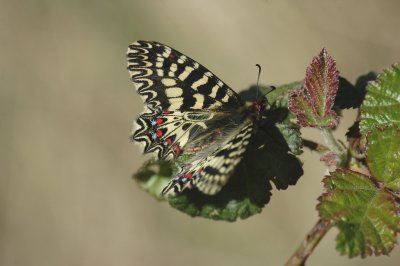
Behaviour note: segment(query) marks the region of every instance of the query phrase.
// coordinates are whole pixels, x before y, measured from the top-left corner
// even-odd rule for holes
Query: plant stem
[[[340,157],[343,155],[344,151],[343,149],[338,143],[334,137],[331,130],[326,128],[321,128],[323,127],[319,128],[326,144],[329,149],[334,152]]]
[[[322,219],[319,219],[294,253],[289,259],[285,265],[288,266],[304,266],[307,259],[321,240],[333,225],[330,222]],[[325,141],[326,147],[322,145],[319,148],[318,144],[312,141],[308,141],[306,142],[310,148],[321,152],[324,150],[328,149],[339,157],[341,166],[346,160],[346,151],[337,141],[334,137],[331,129],[323,128],[321,126],[320,131]]]
[[[317,245],[331,227],[331,224],[325,220],[319,219],[319,221],[315,224],[311,230],[307,235],[295,252],[289,259],[285,265],[288,266],[304,266],[305,262],[308,257],[313,251]]]

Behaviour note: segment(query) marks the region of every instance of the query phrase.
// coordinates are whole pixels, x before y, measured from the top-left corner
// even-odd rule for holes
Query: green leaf
[[[133,177],[138,181],[140,187],[155,197],[160,200],[168,200],[171,206],[193,217],[196,216],[217,220],[234,221],[238,218],[244,219],[261,212],[264,205],[269,202],[271,194],[270,191],[272,188],[266,176],[254,171],[251,165],[247,165],[248,161],[254,160],[254,158],[245,161],[238,166],[235,173],[230,179],[228,183],[217,195],[210,196],[202,193],[196,190],[186,190],[180,195],[168,198],[162,198],[160,195],[162,188],[166,185],[172,174],[172,162],[164,161],[156,161],[150,160],[145,163]],[[263,156],[264,154],[257,152],[258,156]]]
[[[290,96],[292,92],[302,87],[303,83],[302,81],[296,81],[298,82],[294,82],[277,86],[275,90],[267,94],[268,100],[269,102],[274,103],[275,106],[278,106],[284,108],[288,108],[289,104]],[[264,94],[268,92],[268,87],[260,87],[261,94]]]
[[[226,185],[220,192],[212,196],[204,194],[194,189],[190,190],[185,190],[182,194],[175,197],[167,198],[171,206],[191,216],[197,216],[217,220],[234,221],[239,218],[244,219],[260,212],[264,206],[270,199],[272,187],[270,182],[274,183],[277,189],[287,189],[289,185],[295,185],[297,181],[303,173],[302,166],[299,160],[293,155],[289,153],[289,148],[279,130],[275,127],[268,128],[259,130],[254,136],[242,161],[238,166]],[[173,170],[172,163],[165,161],[156,161],[150,160],[144,164],[134,176],[142,188],[158,199],[163,199],[159,196],[162,188],[172,176]]]
[[[393,126],[379,127],[375,127],[367,133],[367,161],[370,172],[378,180],[383,182],[386,187],[398,192],[400,192],[400,131],[399,126]]]
[[[283,145],[285,141],[277,128],[272,127],[258,132],[252,139],[244,158],[235,171],[234,175],[230,178],[227,184],[218,194],[211,196],[205,195],[195,190],[190,190],[186,191],[181,195],[169,199],[171,206],[184,212],[191,216],[197,216],[217,220],[234,221],[239,218],[244,219],[261,212],[262,208],[269,202],[272,188],[270,182],[274,183],[277,189],[287,189],[289,185],[295,185],[297,181],[303,173],[302,167],[300,162],[294,155],[290,154],[287,146]]]
[[[396,235],[400,230],[400,218],[398,214],[400,211],[394,197],[385,188],[381,188],[376,185],[372,178],[353,171],[342,169],[338,169],[323,180],[327,191],[319,199],[320,202],[317,207],[321,218],[329,221],[338,227],[340,231],[337,237],[337,248],[341,254],[347,254],[349,257],[360,256],[388,254],[393,248],[396,241]]]
[[[236,170],[236,172],[230,179],[227,185],[217,194],[212,196],[206,195],[196,190],[186,190],[180,195],[168,199],[171,206],[193,217],[197,216],[217,220],[223,220],[232,222],[239,218],[244,219],[261,212],[264,205],[269,202],[271,194],[270,190],[272,189],[266,178],[260,178],[262,175],[255,175],[248,181],[249,176],[245,165],[241,164]]]
[[[159,200],[166,200],[162,197],[160,193],[162,189],[168,182],[172,175],[175,170],[172,162],[168,161],[156,161],[152,159],[145,162],[138,170],[133,176],[133,179],[136,180],[140,188],[147,192],[154,197]]]
[[[272,103],[272,107],[267,111],[267,118],[271,120],[276,126],[279,130],[288,146],[291,152],[296,155],[300,155],[302,153],[303,141],[301,137],[300,126],[292,121],[295,117],[294,113],[289,112],[288,108],[290,96],[293,91],[301,87],[302,82],[295,82],[279,86],[272,92],[268,96],[269,101]]]
[[[304,88],[296,91],[291,96],[289,103],[289,108],[296,116],[299,124],[304,127],[318,127],[331,128],[335,127],[338,121],[337,114],[332,110],[339,85],[339,73],[336,68],[336,63],[324,48],[317,57],[314,57],[311,63],[308,67],[306,73]]]
[[[303,145],[303,141],[301,137],[300,127],[296,124],[286,121],[283,123],[277,123],[276,126],[284,138],[291,152],[296,155],[300,155],[303,151],[302,149]]]
[[[367,132],[370,129],[375,125],[379,125],[383,126],[391,123],[400,124],[400,64],[395,64],[391,69],[385,70],[380,74],[378,76],[376,81],[370,83],[367,87],[367,93],[364,101],[361,107],[361,118],[360,129],[364,136]]]

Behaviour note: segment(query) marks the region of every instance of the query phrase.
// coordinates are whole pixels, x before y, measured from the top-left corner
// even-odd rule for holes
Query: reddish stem
[[[289,259],[285,265],[288,266],[304,266],[306,261],[308,257],[313,251],[320,241],[332,226],[329,222],[325,220],[320,219],[318,221],[307,235],[295,252]]]

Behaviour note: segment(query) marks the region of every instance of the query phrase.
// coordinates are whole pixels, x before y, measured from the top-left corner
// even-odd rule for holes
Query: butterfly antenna
[[[256,88],[257,86],[256,96],[256,100],[258,99],[259,87],[259,80],[261,72],[261,66],[258,64],[255,65],[258,67],[258,72],[257,83]]]
[[[265,93],[264,96],[268,95],[270,93],[276,89],[276,86],[271,85],[267,86],[271,89]]]
[[[263,97],[265,98],[266,102],[267,105],[271,105],[270,104],[267,97],[266,96],[270,93],[276,89],[276,87],[272,85],[269,86],[270,90],[265,93]]]

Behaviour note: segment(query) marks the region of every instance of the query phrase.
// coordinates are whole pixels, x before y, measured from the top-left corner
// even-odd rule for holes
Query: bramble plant
[[[373,73],[360,77],[354,85],[340,77],[335,62],[324,48],[307,68],[304,82],[296,82],[280,86],[268,95],[269,105],[265,111],[266,119],[261,120],[243,159],[226,186],[216,196],[205,195],[195,190],[187,190],[175,197],[166,198],[160,197],[160,192],[176,170],[174,164],[168,161],[147,161],[134,176],[141,188],[148,192],[159,200],[168,201],[171,206],[191,216],[197,216],[217,220],[234,221],[238,218],[245,219],[259,212],[269,202],[273,183],[277,189],[287,189],[289,185],[294,185],[303,174],[302,165],[297,156],[301,154],[303,146],[320,153],[320,160],[326,164],[329,173],[323,180],[325,191],[319,198],[317,208],[320,218],[285,265],[304,265],[306,260],[323,237],[332,227],[337,227],[339,231],[336,247],[339,252],[350,257],[388,255],[394,247],[400,227],[400,64],[394,65],[377,76]],[[358,109],[358,117],[347,133],[347,144],[340,143],[333,137],[332,132],[339,123],[341,110],[348,108]],[[325,143],[323,144],[301,138],[300,127],[312,127],[321,132]],[[243,99],[250,100],[257,88],[253,86],[240,94]],[[271,88],[267,86],[260,86],[261,93],[267,93]]]

